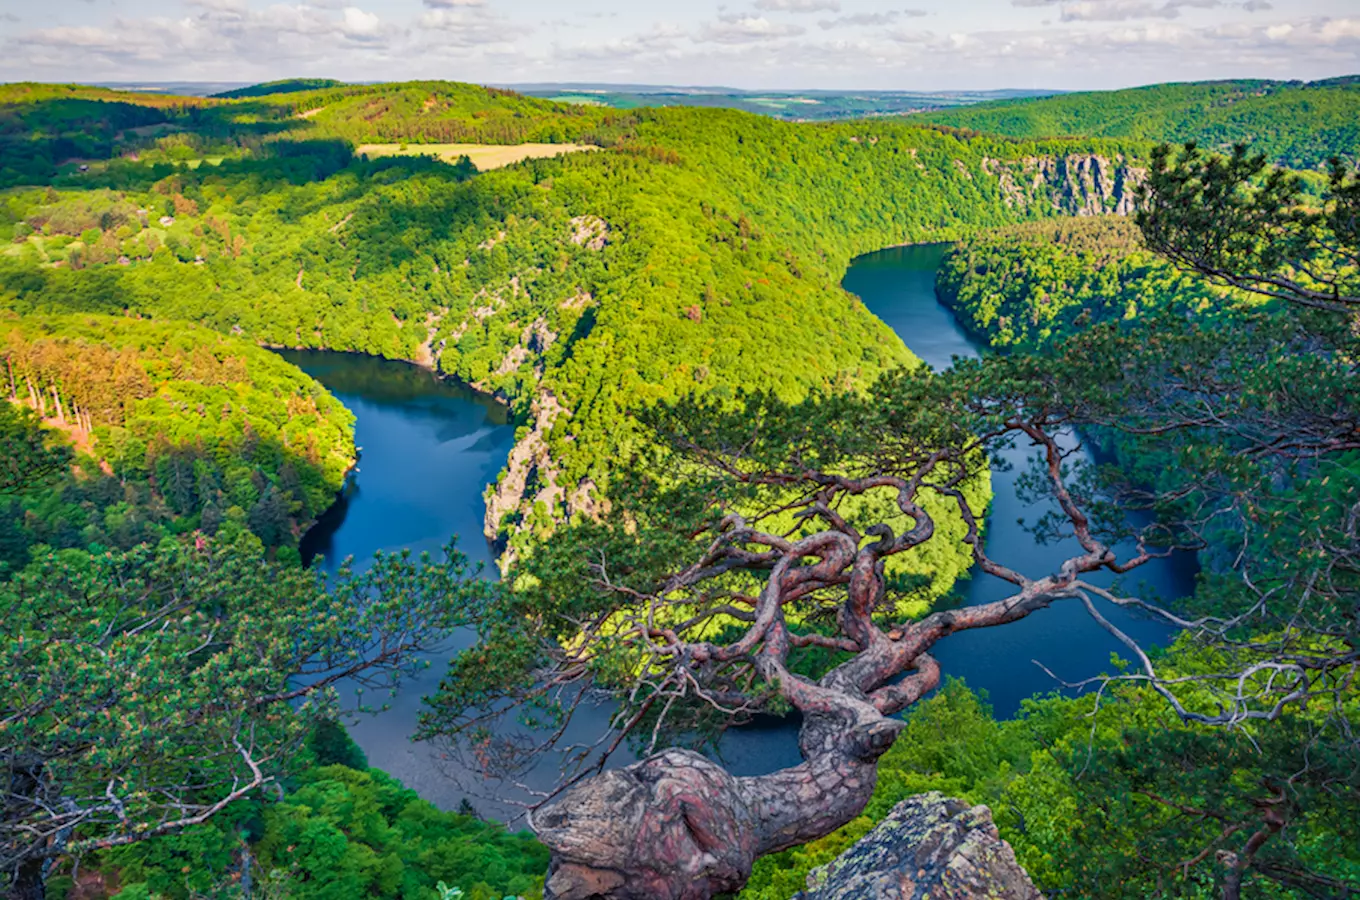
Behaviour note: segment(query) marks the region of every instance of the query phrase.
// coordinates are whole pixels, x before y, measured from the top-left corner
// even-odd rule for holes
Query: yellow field
[[[452,164],[465,155],[469,157],[480,172],[510,165],[525,159],[551,157],[567,153],[599,150],[595,146],[568,144],[529,144],[507,145],[455,144],[412,144],[403,145],[393,144],[365,144],[357,147],[355,152],[372,157],[397,155],[410,156],[434,155]]]

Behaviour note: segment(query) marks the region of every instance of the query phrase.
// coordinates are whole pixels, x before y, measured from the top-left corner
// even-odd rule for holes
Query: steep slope
[[[63,433],[84,457],[73,475],[50,490],[0,501],[0,561],[22,562],[30,544],[77,548],[92,542],[120,548],[199,528],[211,536],[221,528],[250,528],[269,547],[295,548],[298,536],[332,503],[356,457],[352,414],[308,375],[248,341],[184,323],[101,316],[21,316],[0,311],[0,400],[33,408],[49,426]]]

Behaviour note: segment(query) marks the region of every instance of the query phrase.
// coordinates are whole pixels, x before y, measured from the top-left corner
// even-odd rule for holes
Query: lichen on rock
[[[904,800],[881,822],[846,853],[808,875],[808,890],[797,895],[795,900],[1027,900],[1043,900],[1009,846],[999,835],[986,806],[972,806],[934,791]]]

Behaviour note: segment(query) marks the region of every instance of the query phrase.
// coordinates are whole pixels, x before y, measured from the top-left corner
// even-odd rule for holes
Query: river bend
[[[455,533],[462,551],[496,572],[482,533],[484,491],[503,466],[515,439],[503,408],[490,399],[409,364],[323,351],[286,351],[281,354],[326,386],[357,416],[356,439],[362,450],[360,464],[342,500],[303,538],[303,558],[332,571],[349,555],[360,564],[379,550],[437,550]],[[998,716],[1014,716],[1025,698],[1058,687],[1038,662],[1063,679],[1078,680],[1108,669],[1111,655],[1122,648],[1075,603],[1060,604],[1008,627],[960,633],[941,642],[933,651],[946,673],[986,692]],[[947,245],[920,245],[888,249],[855,259],[843,282],[921,358],[935,369],[947,368],[954,357],[976,357],[978,350],[935,295],[935,275]],[[472,638],[458,635],[432,659],[429,671],[405,683],[384,712],[360,719],[350,730],[374,766],[386,770],[442,808],[454,808],[469,793],[468,774],[431,746],[410,742],[422,696],[435,689],[447,656]],[[1020,503],[1013,487],[1031,452],[1021,447],[1007,454],[1008,470],[994,472],[995,501],[988,518],[986,549],[993,558],[1028,572],[1052,572],[1072,552],[1072,545],[1040,545],[1016,520],[1033,520],[1043,511]],[[760,774],[799,762],[795,722],[771,721],[729,732],[720,749],[724,761],[737,774]],[[1193,589],[1194,559],[1189,557],[1152,563],[1137,572],[1134,587],[1163,598],[1183,597]],[[1151,643],[1164,642],[1170,634],[1164,626],[1127,610],[1113,609],[1104,613],[1134,638]],[[956,602],[970,606],[1007,596],[1010,586],[981,574],[958,585]],[[510,816],[514,809],[476,795],[472,800],[485,815]],[[607,721],[607,707],[586,710],[581,733]],[[530,779],[544,787],[553,774],[543,770]]]

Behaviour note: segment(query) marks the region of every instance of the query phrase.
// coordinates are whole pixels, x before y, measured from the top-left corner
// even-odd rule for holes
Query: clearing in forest
[[[573,144],[550,144],[532,143],[512,145],[461,144],[364,144],[357,147],[355,152],[372,157],[398,155],[412,156],[433,155],[453,164],[464,155],[468,156],[480,172],[514,164],[525,159],[551,157],[574,152],[599,150],[596,146]]]

